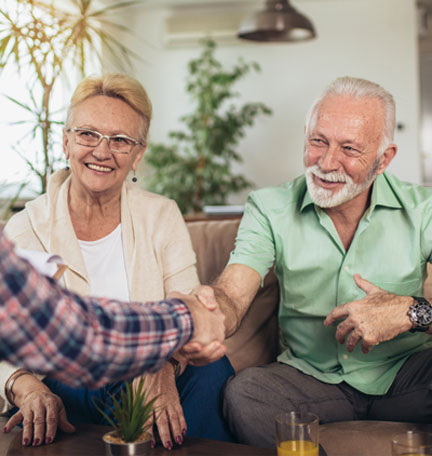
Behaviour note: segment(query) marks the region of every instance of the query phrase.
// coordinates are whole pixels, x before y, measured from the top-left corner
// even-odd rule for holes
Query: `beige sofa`
[[[233,366],[237,372],[247,367],[270,362],[276,359],[278,348],[277,310],[279,293],[277,280],[274,274],[270,272],[265,281],[264,286],[259,292],[238,331],[227,340],[228,355]],[[236,219],[189,222],[187,224],[191,236],[193,247],[196,253],[198,273],[201,283],[206,284],[211,283],[223,270],[233,249],[235,238],[240,220]]]
[[[266,278],[264,286],[259,292],[236,334],[227,340],[228,356],[237,372],[246,367],[270,362],[276,359],[278,351],[278,338],[277,311],[279,294],[277,280],[272,272]],[[391,456],[390,439],[392,435],[412,429],[422,429],[432,432],[432,425],[423,425],[408,423],[361,421],[346,422],[326,424],[320,427],[320,441],[329,456]],[[235,237],[240,219],[221,220],[215,219],[203,221],[189,221],[187,224],[197,257],[198,274],[202,283],[209,283],[217,277],[223,269],[234,246]],[[432,296],[432,280],[428,280],[425,287],[425,296]]]
[[[266,279],[263,287],[254,300],[249,311],[236,334],[227,340],[228,355],[234,367],[237,372],[246,367],[270,362],[276,359],[278,351],[278,339],[277,310],[279,293],[276,277],[271,272]],[[329,456],[391,456],[390,439],[392,435],[412,429],[418,429],[432,432],[432,424],[421,424],[369,421],[346,421],[348,422],[332,423],[320,426],[320,441]],[[215,219],[207,221],[193,221],[187,222],[192,241],[197,257],[198,274],[202,283],[209,283],[217,277],[223,269],[234,246],[235,237],[240,219],[222,220]],[[430,274],[425,286],[425,296],[432,296],[432,279]]]

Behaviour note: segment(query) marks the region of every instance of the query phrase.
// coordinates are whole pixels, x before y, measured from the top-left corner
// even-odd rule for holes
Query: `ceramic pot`
[[[112,441],[110,437],[115,436],[117,431],[111,431],[103,436],[103,440],[105,445],[105,456],[145,456],[150,455],[151,445],[151,437],[148,433],[148,439],[142,440],[136,442],[122,443]]]

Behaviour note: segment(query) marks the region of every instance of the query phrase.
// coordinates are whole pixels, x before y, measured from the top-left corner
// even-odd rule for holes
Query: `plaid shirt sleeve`
[[[110,382],[138,375],[145,371],[153,372],[159,369],[170,356],[191,338],[193,327],[191,315],[182,301],[174,299],[148,303],[144,305],[136,303],[127,304],[102,298],[83,298],[65,290],[49,278],[39,274],[28,262],[16,256],[11,242],[0,231],[0,358],[33,371],[56,377],[63,382],[73,386],[84,384],[96,388]]]

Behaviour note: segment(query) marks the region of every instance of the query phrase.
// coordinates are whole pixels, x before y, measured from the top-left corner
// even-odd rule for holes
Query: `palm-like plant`
[[[136,0],[118,2],[103,8],[96,8],[93,0],[64,0],[60,6],[52,0],[8,0],[0,5],[0,77],[8,66],[14,65],[19,73],[25,73],[28,97],[23,101],[8,96],[9,100],[19,105],[31,116],[30,120],[18,123],[30,123],[29,136],[42,140],[38,161],[34,162],[16,148],[32,171],[37,175],[40,180],[42,193],[46,190],[47,179],[54,170],[60,160],[61,153],[53,149],[55,128],[63,123],[57,118],[61,110],[53,108],[53,94],[61,78],[75,70],[82,78],[90,66],[101,65],[103,61],[102,48],[113,56],[113,60],[122,68],[131,67],[131,57],[137,57],[116,38],[119,32],[124,32],[130,30],[125,25],[113,20],[112,13],[140,2]]]

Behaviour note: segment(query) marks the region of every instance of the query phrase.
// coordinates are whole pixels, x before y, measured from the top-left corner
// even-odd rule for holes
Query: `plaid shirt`
[[[165,300],[144,305],[136,303],[128,304],[102,298],[83,298],[63,289],[49,278],[41,275],[27,262],[16,255],[11,242],[0,231],[0,358],[35,372],[51,375],[72,386],[84,384],[96,388],[110,382],[137,375],[145,371],[157,371],[171,355],[190,339],[193,332],[193,323],[187,307],[179,300]]]

